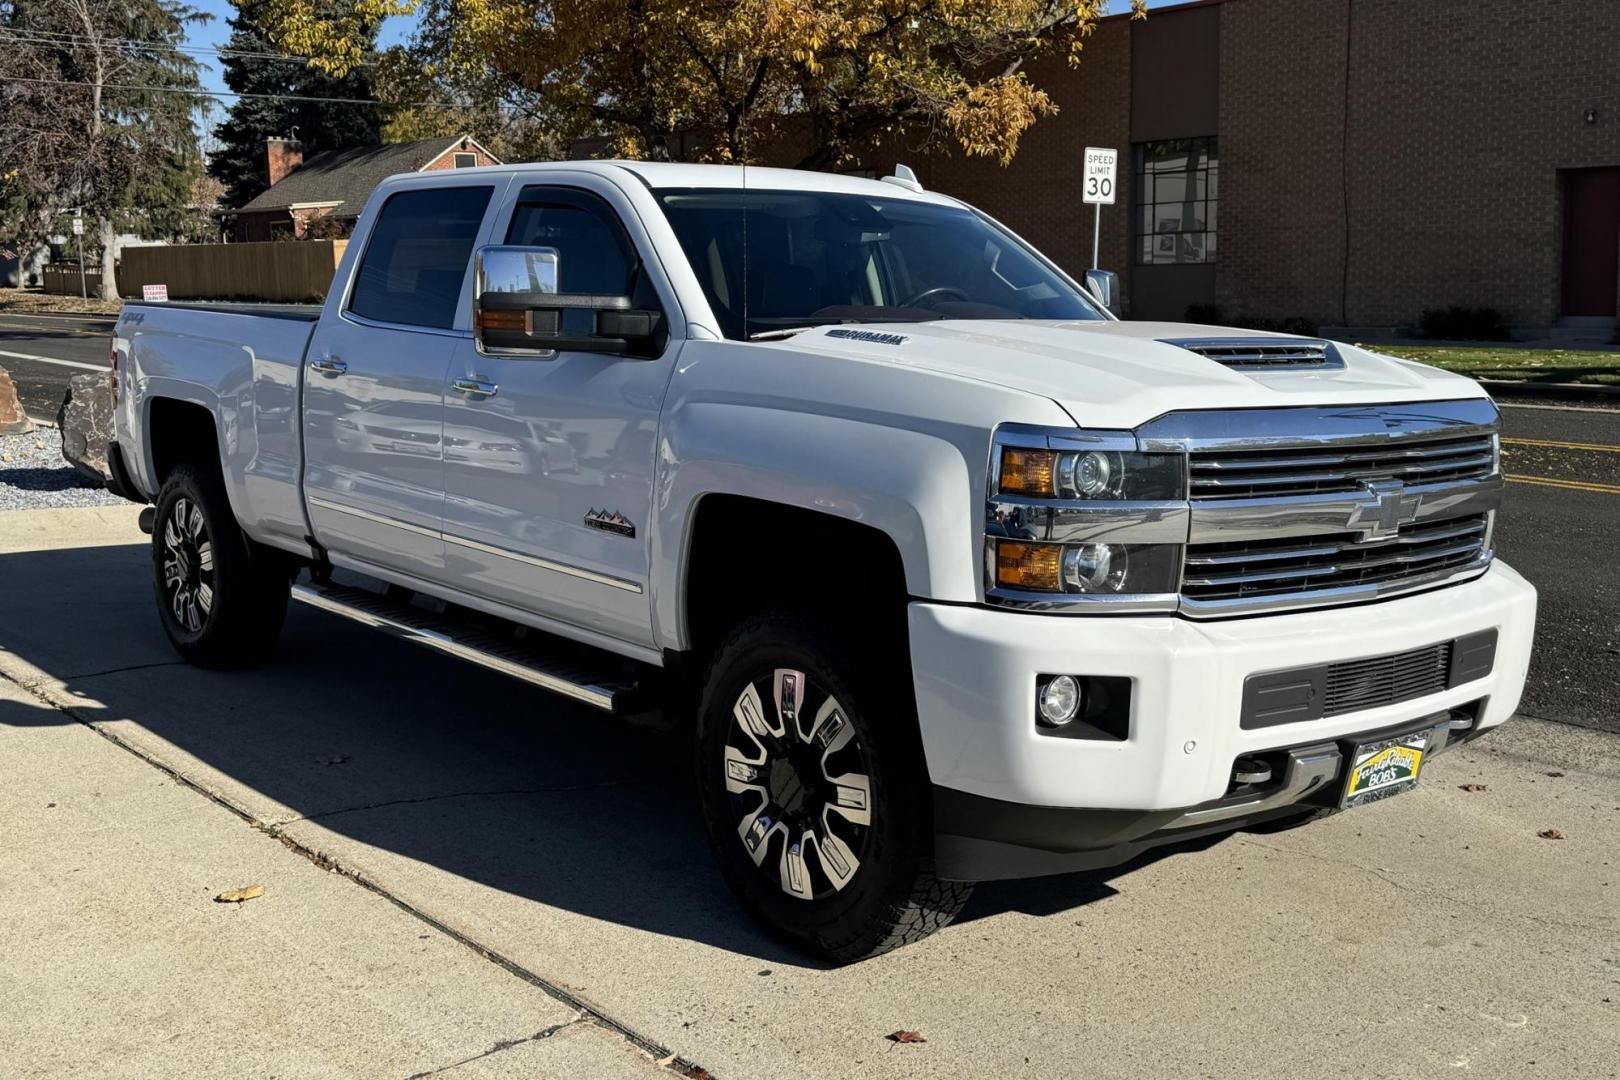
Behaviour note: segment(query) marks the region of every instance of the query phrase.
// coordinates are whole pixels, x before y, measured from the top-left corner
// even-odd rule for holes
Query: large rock
[[[33,425],[25,413],[19,400],[13,379],[6,370],[0,367],[0,435],[22,434],[33,430]]]
[[[109,377],[105,374],[85,374],[72,377],[57,418],[61,433],[64,458],[87,477],[103,483],[107,480],[109,473],[107,457],[108,448],[114,436],[114,402]]]

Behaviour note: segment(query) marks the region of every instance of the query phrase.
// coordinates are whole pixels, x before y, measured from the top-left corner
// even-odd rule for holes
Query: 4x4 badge
[[[593,508],[584,515],[584,524],[589,527],[600,529],[632,538],[637,534],[634,524],[617,511],[606,511]]]

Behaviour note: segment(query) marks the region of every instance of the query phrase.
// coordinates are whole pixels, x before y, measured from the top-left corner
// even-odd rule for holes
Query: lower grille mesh
[[[1449,641],[1396,654],[1335,663],[1328,667],[1323,715],[1329,717],[1400,702],[1442,691],[1447,688],[1453,643]]]

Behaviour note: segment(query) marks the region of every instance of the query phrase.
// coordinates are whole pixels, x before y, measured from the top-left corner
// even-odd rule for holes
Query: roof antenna
[[[919,193],[924,192],[925,188],[910,167],[904,164],[896,164],[893,174],[883,177],[882,181]]]

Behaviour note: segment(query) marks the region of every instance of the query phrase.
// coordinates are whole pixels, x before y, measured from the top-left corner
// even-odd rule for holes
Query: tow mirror
[[[558,292],[561,275],[561,254],[553,247],[486,246],[475,253],[474,338],[483,353],[503,355],[548,355],[557,351],[576,351],[652,357],[658,354],[662,317],[657,310],[636,309],[630,296]]]
[[[1091,296],[1117,317],[1120,316],[1119,303],[1119,279],[1117,273],[1098,269],[1091,269],[1086,271],[1084,278],[1084,287]]]

